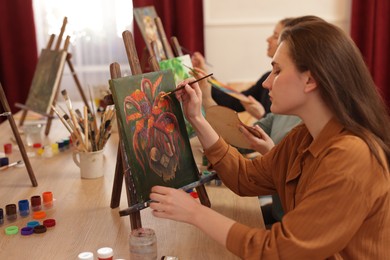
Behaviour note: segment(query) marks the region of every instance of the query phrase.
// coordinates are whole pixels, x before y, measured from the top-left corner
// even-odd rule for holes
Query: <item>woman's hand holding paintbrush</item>
[[[202,104],[204,109],[206,110],[210,107],[213,106],[218,105],[212,97],[212,86],[209,82],[208,80],[203,80],[198,83],[202,92]],[[196,78],[198,79],[203,77],[208,74],[203,70],[200,68],[196,67],[192,68],[188,67],[190,70],[190,74]]]

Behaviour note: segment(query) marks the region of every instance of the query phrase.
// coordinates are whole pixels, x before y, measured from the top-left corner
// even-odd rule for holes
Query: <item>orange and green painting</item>
[[[130,165],[131,176],[135,186],[138,203],[148,201],[151,187],[157,185],[179,188],[199,180],[199,173],[192,152],[180,104],[173,94],[162,97],[163,94],[173,90],[176,86],[172,72],[168,70],[143,74],[110,80],[110,86],[117,112],[117,116],[120,128],[121,137],[124,143],[127,159]]]

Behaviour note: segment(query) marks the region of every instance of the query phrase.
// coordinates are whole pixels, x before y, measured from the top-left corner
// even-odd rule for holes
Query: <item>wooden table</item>
[[[127,204],[124,186],[122,192],[120,208],[114,209],[109,208],[116,160],[118,140],[118,134],[114,133],[105,148],[105,162],[104,177],[91,180],[80,179],[79,170],[72,160],[72,154],[71,150],[60,153],[51,158],[45,158],[37,156],[30,159],[38,183],[38,187],[33,188],[25,168],[11,168],[0,172],[0,207],[4,209],[7,204],[17,204],[19,200],[28,199],[34,195],[41,195],[46,191],[52,191],[55,199],[54,209],[46,210],[47,218],[55,218],[57,225],[49,229],[46,233],[23,236],[19,233],[15,235],[5,235],[5,227],[15,225],[21,228],[34,218],[30,215],[24,219],[19,216],[13,224],[6,220],[0,228],[0,259],[30,259],[39,260],[76,259],[79,253],[85,251],[92,251],[95,255],[98,248],[107,246],[112,247],[116,258],[129,259],[128,246],[128,237],[130,230],[130,222],[128,217],[119,217],[118,210],[126,208]],[[158,256],[176,256],[183,260],[192,259],[238,259],[236,257],[196,228],[190,225],[173,221],[155,218],[148,208],[141,211],[143,227],[148,227],[154,229],[156,233],[158,246]],[[239,197],[223,186],[217,186],[212,183],[206,186],[213,209],[229,217],[247,225],[255,227],[264,226],[262,219],[259,203],[257,197],[247,198]],[[69,135],[59,121],[55,118],[49,136],[44,138],[44,144],[53,143]],[[0,125],[0,143],[2,148],[4,143],[12,142],[13,136],[8,121]],[[197,162],[201,160],[201,155],[197,139],[192,139],[193,149]],[[15,143],[13,143],[13,152],[9,157],[11,162],[22,159]]]

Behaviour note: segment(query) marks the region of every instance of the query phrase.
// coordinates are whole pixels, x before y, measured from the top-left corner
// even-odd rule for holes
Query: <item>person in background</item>
[[[250,102],[241,102],[237,99],[227,94],[216,88],[212,88],[209,84],[209,89],[212,94],[212,100],[206,99],[205,98],[204,103],[212,105],[216,104],[230,108],[238,112],[246,111],[258,120],[266,114],[270,112],[270,107],[271,103],[268,94],[268,90],[262,87],[262,84],[271,72],[268,71],[262,75],[258,81],[252,86],[246,90],[241,92],[241,93],[249,97]],[[291,18],[285,18],[278,22],[275,27],[272,35],[267,38],[268,45],[267,52],[268,57],[272,58],[276,50],[278,38],[280,33],[288,22],[291,21]],[[207,71],[204,58],[202,54],[196,51],[191,57],[193,66],[194,68],[198,68],[205,72]]]
[[[241,196],[255,196],[278,192],[286,213],[281,222],[275,223],[270,230],[249,227],[234,221],[199,203],[183,190],[160,186],[153,186],[150,194],[152,214],[156,217],[176,220],[194,225],[238,256],[245,259],[390,259],[390,176],[389,172],[390,150],[390,121],[388,112],[359,51],[349,36],[336,26],[326,22],[302,22],[282,31],[277,50],[272,61],[272,72],[263,84],[268,90],[272,102],[271,111],[275,113],[299,116],[303,123],[296,127],[278,144],[263,156],[247,159],[221,139],[201,113],[202,93],[198,84],[188,85],[189,79],[183,82],[185,88],[175,93],[182,104],[184,113],[195,129],[207,157],[226,186]]]
[[[273,148],[273,146],[281,141],[288,133],[292,129],[300,123],[301,123],[301,119],[299,117],[291,115],[279,115],[271,112],[266,114],[263,118],[254,123],[255,128],[261,133],[262,139],[258,138],[246,131],[244,134],[251,145],[252,150],[256,151],[263,155]],[[272,202],[261,206],[264,222],[267,228],[270,228],[272,224],[281,220],[284,214],[283,208],[279,198],[278,194],[272,194]],[[306,15],[308,16],[302,16],[296,19],[287,18],[278,23],[274,31],[274,36],[279,36],[282,30],[281,25],[285,28],[295,25],[301,22],[314,21],[325,21],[317,16]],[[204,105],[209,100],[213,100],[211,93],[211,86],[205,86],[206,81],[201,81],[199,84],[202,90],[202,101]],[[277,41],[275,44],[271,44],[268,50],[268,54],[273,53],[272,57],[275,52],[277,47]],[[204,76],[205,72],[201,69],[195,68],[197,71],[197,78]],[[247,152],[247,150],[238,149],[241,152]],[[267,39],[269,43],[271,43],[271,37]],[[203,106],[208,107],[208,104]],[[271,48],[272,45],[275,48]]]

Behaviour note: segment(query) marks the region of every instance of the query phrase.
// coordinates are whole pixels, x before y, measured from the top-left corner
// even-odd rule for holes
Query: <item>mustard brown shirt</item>
[[[388,168],[384,169],[370,151],[366,143],[360,138],[348,131],[334,119],[331,119],[314,141],[304,124],[299,125],[278,145],[264,156],[252,160],[243,158],[237,150],[226,143],[221,138],[211,147],[204,152],[225,185],[240,196],[254,196],[278,193],[286,214],[281,222],[274,224],[270,230],[249,227],[236,222],[229,231],[226,243],[228,250],[244,259],[390,259],[390,181]],[[386,162],[384,153],[380,150],[381,159]]]

